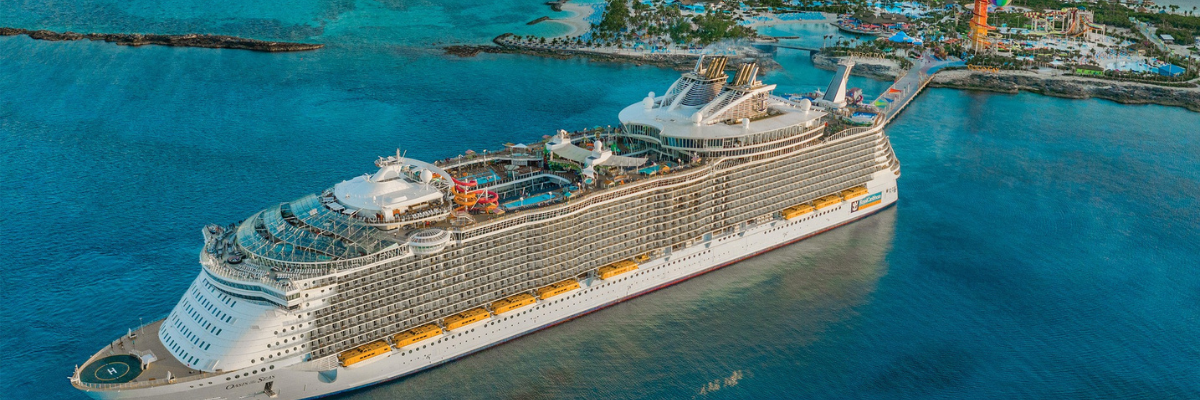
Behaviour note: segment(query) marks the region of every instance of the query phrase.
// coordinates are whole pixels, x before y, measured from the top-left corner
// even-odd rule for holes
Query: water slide
[[[457,185],[467,187],[472,187],[477,185],[477,181],[473,180],[468,182],[461,181],[457,179],[450,175],[450,179]]]
[[[483,204],[485,211],[491,212],[498,208],[498,193],[488,190],[468,190],[467,187],[473,187],[477,185],[477,181],[473,180],[469,182],[466,182],[450,177],[456,185],[454,188],[454,202],[459,205],[458,211],[465,211],[476,206],[478,204]]]

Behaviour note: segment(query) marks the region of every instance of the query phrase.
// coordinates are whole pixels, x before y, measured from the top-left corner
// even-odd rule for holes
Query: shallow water
[[[350,394],[342,398],[576,398],[1185,398],[1200,398],[1200,275],[1195,274],[1200,233],[1200,114],[1176,108],[933,89],[921,95],[887,130],[902,164],[900,203],[875,217],[400,381]],[[125,329],[168,313],[196,272],[203,223],[231,223],[278,201],[293,199],[370,170],[373,159],[400,146],[411,156],[431,160],[511,142],[532,142],[559,129],[614,124],[616,111],[653,91],[663,92],[677,73],[656,68],[487,54],[468,59],[445,57],[432,44],[454,41],[481,43],[550,11],[539,4],[506,2],[315,1],[278,7],[272,2],[63,2],[32,0],[0,3],[0,13],[14,26],[85,31],[190,31],[198,27],[221,33],[328,43],[320,52],[286,54],[157,47],[130,48],[86,41],[50,43],[19,37],[0,38],[0,185],[3,189],[0,246],[10,261],[0,275],[0,352],[10,359],[0,382],[3,398],[81,398],[65,381],[72,368]],[[782,94],[825,86],[833,72],[813,69],[804,53],[784,50],[776,58],[786,69],[766,74]],[[888,83],[855,77],[850,84],[877,95]]]

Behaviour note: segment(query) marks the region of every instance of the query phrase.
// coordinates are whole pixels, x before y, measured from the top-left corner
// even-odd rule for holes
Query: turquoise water
[[[830,399],[1199,398],[1200,375],[1200,274],[1196,274],[1200,220],[1200,114],[1176,108],[933,89],[923,94],[887,129],[903,167],[900,203],[875,217],[400,381],[342,396],[348,399],[421,398],[826,398]],[[0,386],[4,398],[82,398],[65,381],[73,366],[140,321],[164,316],[193,278],[204,223],[231,223],[279,201],[293,199],[372,170],[372,161],[401,147],[412,157],[435,159],[537,139],[556,130],[612,124],[619,109],[669,85],[677,73],[648,67],[496,55],[463,59],[442,56],[433,45],[453,41],[481,43],[502,32],[528,28],[523,23],[550,12],[536,2],[475,2],[347,1],[205,3],[28,0],[0,3],[5,25],[86,31],[199,31],[327,43],[323,51],[289,54],[155,47],[133,48],[86,42],[41,43],[24,37],[0,38],[0,206],[0,246],[9,261],[0,275],[0,352],[7,360]],[[826,85],[833,72],[813,69],[801,52],[782,51],[776,59],[786,68],[766,75],[783,93],[805,91]],[[888,83],[853,77],[851,85],[879,94]]]
[[[660,171],[665,167],[670,168],[674,166],[674,163],[665,162],[662,164],[658,164],[636,170],[639,174],[648,175],[653,174]]]
[[[556,196],[551,193],[543,193],[526,198],[504,203],[504,208],[518,208],[523,206],[536,204],[554,199]]]
[[[468,182],[475,181],[477,185],[485,185],[491,182],[498,180],[499,176],[493,171],[489,171],[488,173],[478,174],[469,176],[464,180]]]

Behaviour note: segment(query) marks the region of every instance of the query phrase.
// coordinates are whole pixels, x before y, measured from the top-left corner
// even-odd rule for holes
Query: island
[[[5,27],[1,27],[0,36],[28,35],[31,39],[53,41],[72,41],[85,39],[97,41],[103,41],[126,46],[159,45],[165,46],[209,48],[238,49],[265,52],[284,52],[309,51],[321,48],[325,45],[317,44],[267,41],[220,35],[194,34],[172,35],[150,34],[57,32],[45,30],[33,30]]]
[[[542,23],[563,23],[572,28],[568,33],[551,37],[506,33],[495,38],[492,45],[447,46],[446,53],[467,58],[482,53],[507,53],[559,58],[582,57],[595,60],[686,69],[701,55],[727,56],[731,67],[740,62],[756,61],[765,71],[778,67],[775,56],[781,48],[807,51],[816,67],[834,70],[843,59],[856,62],[852,73],[885,80],[897,79],[913,68],[938,64],[929,86],[1005,92],[1025,91],[1071,98],[1101,98],[1126,103],[1150,103],[1179,106],[1200,112],[1200,20],[1195,9],[1101,0],[1085,4],[1068,0],[1026,0],[1015,6],[1011,0],[926,0],[905,2],[784,0],[611,0],[582,3],[556,1],[549,3],[575,15],[561,19],[538,19]],[[820,37],[771,37],[758,32],[762,27],[808,23],[829,24],[844,33]]]

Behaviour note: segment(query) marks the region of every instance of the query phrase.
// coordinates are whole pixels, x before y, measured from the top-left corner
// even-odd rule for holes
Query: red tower
[[[970,22],[970,31],[969,35],[972,45],[976,51],[988,49],[994,44],[988,40],[987,34],[989,30],[995,30],[996,28],[989,25],[987,21],[988,17],[988,6],[993,2],[989,0],[974,0],[973,16]]]

